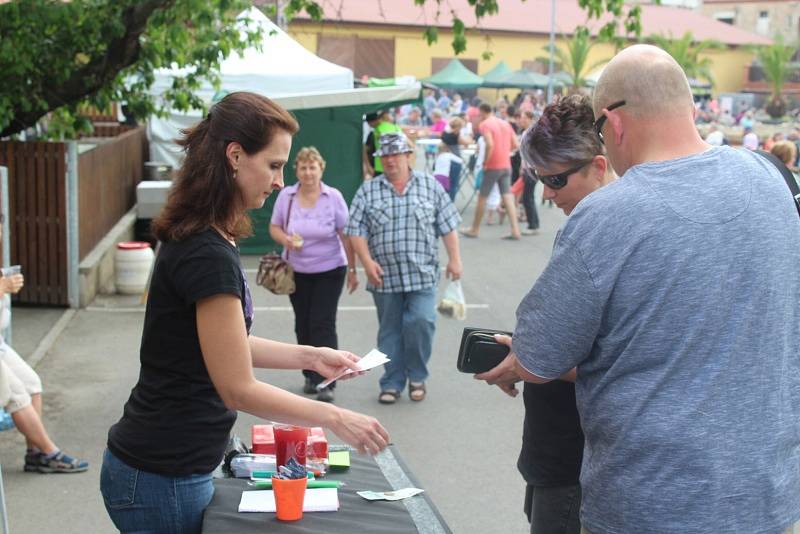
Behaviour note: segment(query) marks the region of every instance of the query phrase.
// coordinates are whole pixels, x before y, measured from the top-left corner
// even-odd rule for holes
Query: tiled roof
[[[465,0],[450,0],[442,3],[441,11],[437,20],[435,0],[428,0],[422,9],[411,0],[318,0],[323,7],[326,21],[332,23],[384,24],[398,26],[423,26],[433,25],[446,28],[452,25],[451,7],[469,28],[476,25],[474,11]],[[760,44],[770,44],[770,39],[715,20],[696,11],[686,9],[642,4],[642,15],[643,37],[655,33],[679,37],[689,30],[697,40],[714,39],[729,45]],[[500,5],[499,14],[482,18],[479,27],[486,30],[540,34],[550,34],[551,0],[499,0]],[[579,8],[577,0],[556,0],[556,31],[560,34],[571,34],[577,26],[586,23],[586,12]],[[309,20],[306,14],[296,16],[296,20]],[[595,21],[591,26],[596,28],[600,25]]]
[[[767,4],[786,3],[795,3],[797,0],[703,0],[703,4],[714,3],[746,4],[751,4],[755,6],[763,6],[766,2]]]

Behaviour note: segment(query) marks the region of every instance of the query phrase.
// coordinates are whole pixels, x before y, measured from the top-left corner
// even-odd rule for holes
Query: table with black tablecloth
[[[338,489],[340,506],[338,512],[306,512],[301,520],[293,522],[278,521],[273,513],[239,513],[238,508],[243,490],[255,490],[243,479],[214,479],[215,494],[204,515],[203,534],[233,533],[238,534],[274,532],[329,534],[358,532],[373,534],[425,533],[438,534],[450,534],[450,530],[426,493],[399,501],[368,501],[357,495],[356,490],[388,491],[410,487],[420,487],[413,475],[399,456],[395,447],[391,446],[376,457],[351,453],[351,467],[345,471],[328,473],[323,480],[340,480],[346,484]]]

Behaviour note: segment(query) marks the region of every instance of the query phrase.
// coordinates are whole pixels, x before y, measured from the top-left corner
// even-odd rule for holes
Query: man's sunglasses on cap
[[[551,189],[556,190],[560,189],[566,186],[568,181],[569,176],[579,171],[594,160],[590,159],[581,163],[580,164],[561,173],[550,175],[541,175],[535,174],[539,181]]]
[[[601,114],[601,116],[595,121],[594,125],[594,129],[598,137],[603,144],[604,142],[604,138],[602,132],[603,127],[607,118],[606,114]],[[626,104],[626,101],[622,100],[614,103],[604,108],[609,111],[616,109]]]

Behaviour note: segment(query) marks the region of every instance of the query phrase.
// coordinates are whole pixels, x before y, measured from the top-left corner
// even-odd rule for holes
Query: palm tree
[[[574,93],[579,91],[581,87],[587,85],[586,75],[601,65],[607,63],[611,58],[603,59],[587,67],[588,56],[591,50],[597,42],[592,40],[588,29],[584,27],[579,27],[575,32],[571,39],[567,40],[567,51],[557,47],[554,52],[564,71],[570,75],[572,84],[570,92]],[[549,48],[544,49],[549,51]]]
[[[695,41],[691,32],[687,32],[680,38],[674,38],[670,32],[669,37],[661,35],[653,35],[648,38],[652,43],[661,48],[671,55],[682,68],[688,78],[705,79],[713,86],[715,82],[711,71],[712,61],[707,57],[701,59],[700,55],[709,51],[724,49],[725,45],[719,41],[711,40]]]
[[[765,77],[771,86],[771,95],[766,107],[767,113],[774,118],[781,118],[786,112],[786,103],[782,96],[782,89],[791,72],[791,60],[797,48],[790,45],[784,45],[782,36],[776,36],[772,45],[759,47],[756,50],[756,58],[763,70]]]

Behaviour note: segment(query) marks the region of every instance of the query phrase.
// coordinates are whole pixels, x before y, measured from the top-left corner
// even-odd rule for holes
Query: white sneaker
[[[524,228],[525,229],[521,229],[521,234],[524,235],[537,235],[540,233],[538,229],[534,229]]]

